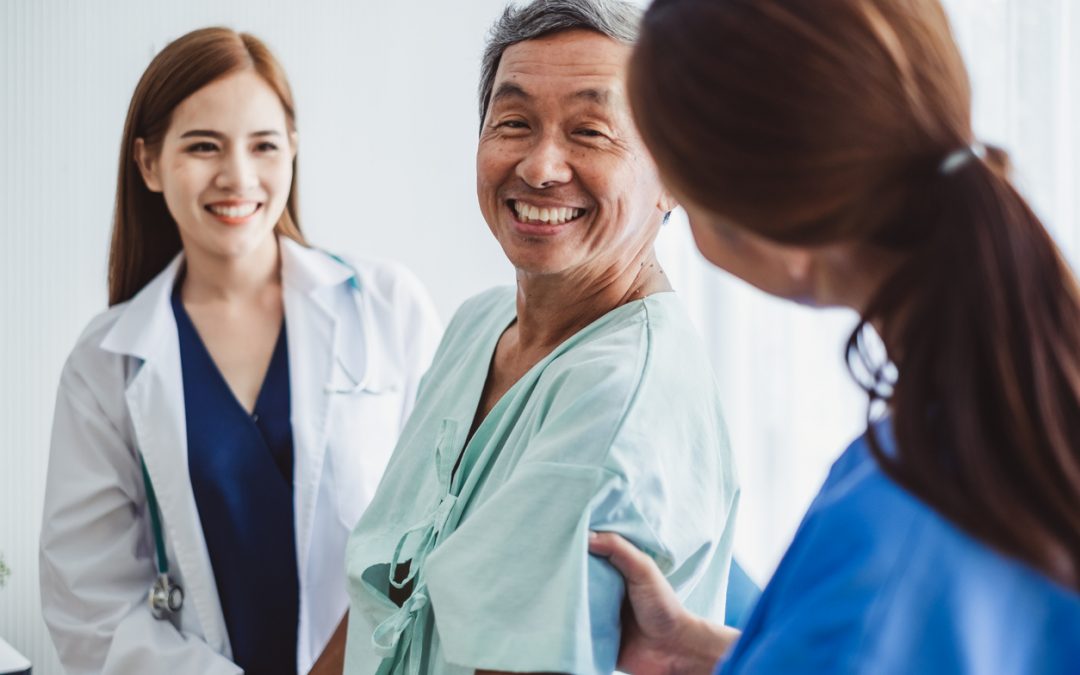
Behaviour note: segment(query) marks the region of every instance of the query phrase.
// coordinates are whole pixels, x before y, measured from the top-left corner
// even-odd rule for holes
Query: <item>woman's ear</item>
[[[159,193],[163,190],[160,179],[159,172],[159,157],[154,153],[152,153],[146,145],[143,138],[135,138],[134,158],[144,182],[150,191]]]
[[[298,150],[298,133],[294,130],[289,132],[288,136],[290,145],[291,157],[294,161]]]
[[[812,249],[799,247],[785,247],[781,254],[783,264],[790,279],[799,287],[810,287],[812,281],[811,277],[814,269],[815,255]]]
[[[660,211],[664,213],[668,213],[679,206],[678,200],[665,188],[662,191],[657,205]]]

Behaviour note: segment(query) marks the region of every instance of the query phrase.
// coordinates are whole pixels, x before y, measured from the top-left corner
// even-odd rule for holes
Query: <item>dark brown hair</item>
[[[1031,565],[1069,588],[1080,589],[1080,292],[1070,270],[1044,227],[1007,178],[1007,156],[996,148],[950,172],[940,170],[944,158],[972,143],[970,87],[965,69],[939,0],[658,0],[648,9],[631,66],[629,89],[636,120],[662,171],[690,200],[774,242],[802,245],[858,240],[893,251],[902,262],[877,291],[848,345],[848,361],[872,400],[888,399],[897,449],[886,454],[870,429],[869,439],[876,461],[900,484],[976,538]],[[870,323],[881,328],[888,353],[899,369],[894,381],[882,381],[888,364],[873,357],[862,339]]]
[[[113,229],[108,268],[109,306],[129,300],[164,268],[182,248],[176,223],[169,212],[162,194],[149,191],[135,162],[135,140],[141,137],[151,152],[159,152],[161,141],[169,126],[173,112],[180,103],[206,85],[238,71],[249,69],[259,74],[277,94],[284,108],[290,132],[295,130],[295,113],[292,94],[283,70],[266,45],[251,35],[223,28],[207,28],[191,32],[170,43],[153,59],[137,85],[129,107],[122,138]],[[304,243],[298,220],[297,167],[294,158],[292,183],[285,210],[275,228],[278,233]]]

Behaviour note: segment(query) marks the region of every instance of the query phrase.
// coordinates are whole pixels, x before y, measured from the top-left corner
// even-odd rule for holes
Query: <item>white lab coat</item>
[[[68,673],[179,674],[235,674],[242,671],[230,660],[230,645],[189,477],[180,352],[170,297],[181,261],[180,256],[132,299],[97,316],[80,337],[62,372],[54,420],[40,549],[43,615]],[[283,296],[287,333],[294,447],[294,510],[300,593],[297,667],[305,674],[321,652],[348,606],[343,553],[348,534],[371,498],[412,404],[420,377],[430,363],[442,329],[421,284],[401,266],[367,261],[343,262],[281,236]],[[153,619],[146,596],[155,577],[154,544],[138,455],[142,453],[159,501],[171,575],[185,589],[186,601],[175,623]]]

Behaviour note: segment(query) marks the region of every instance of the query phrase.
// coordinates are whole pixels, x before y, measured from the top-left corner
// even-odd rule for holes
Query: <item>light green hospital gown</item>
[[[618,650],[623,581],[606,560],[588,555],[588,530],[617,531],[651,554],[691,610],[722,622],[738,490],[712,368],[686,312],[675,293],[660,293],[616,308],[570,338],[523,376],[498,402],[466,444],[497,341],[516,316],[514,288],[498,288],[471,299],[455,315],[419,391],[418,400],[374,498],[350,538],[346,554],[351,600],[345,672],[351,675],[394,673],[467,675],[478,669],[585,674],[613,672]],[[391,569],[408,560],[412,593],[401,608],[388,599]]]

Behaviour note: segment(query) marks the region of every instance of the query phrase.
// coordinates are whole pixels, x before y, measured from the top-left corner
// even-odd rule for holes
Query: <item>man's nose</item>
[[[534,188],[540,189],[572,181],[573,172],[567,160],[566,151],[558,139],[546,135],[530,148],[528,152],[517,165],[516,173],[525,183]]]
[[[240,193],[257,186],[258,182],[254,159],[245,152],[241,151],[234,151],[226,154],[215,182],[216,187],[222,189]]]

